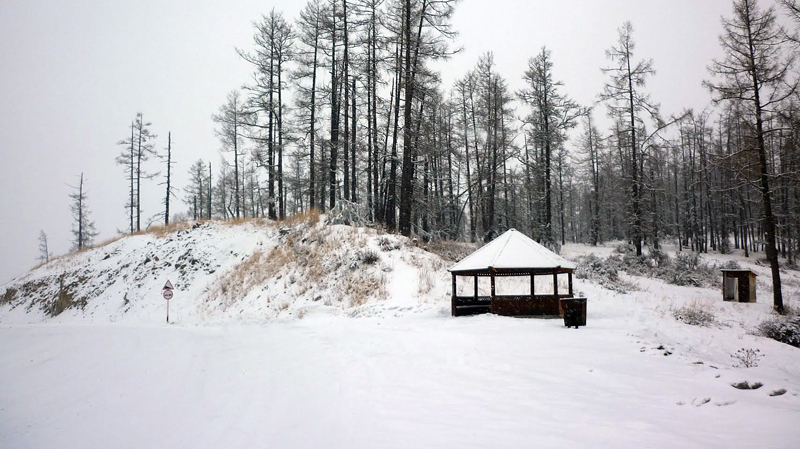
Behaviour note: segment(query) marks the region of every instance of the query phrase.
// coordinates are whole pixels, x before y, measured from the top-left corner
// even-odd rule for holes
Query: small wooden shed
[[[489,313],[510,316],[560,316],[559,299],[573,297],[572,275],[576,265],[549,250],[515,229],[510,229],[450,268],[452,283],[451,314],[455,316]],[[498,289],[498,283],[516,282],[510,289]]]
[[[742,269],[722,269],[723,283],[722,281],[723,300],[728,301],[754,303],[756,302],[756,273],[750,270]]]

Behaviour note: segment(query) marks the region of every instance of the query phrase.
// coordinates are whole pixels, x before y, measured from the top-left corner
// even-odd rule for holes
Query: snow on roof
[[[484,270],[490,268],[501,269],[524,268],[557,268],[576,269],[575,264],[554,253],[515,229],[510,229],[465,258],[450,268],[451,272],[478,270]]]

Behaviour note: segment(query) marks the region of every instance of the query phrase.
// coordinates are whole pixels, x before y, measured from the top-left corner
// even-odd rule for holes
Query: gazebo
[[[453,316],[487,313],[510,316],[556,316],[560,314],[559,299],[573,297],[572,275],[575,264],[554,253],[515,229],[510,229],[448,269],[452,276],[452,288],[451,311]]]

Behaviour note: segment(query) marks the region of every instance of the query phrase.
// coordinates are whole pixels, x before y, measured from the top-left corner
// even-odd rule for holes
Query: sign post
[[[173,292],[173,285],[168,279],[162,290],[162,295],[167,302],[166,321],[169,324],[169,309],[170,299],[172,299],[174,295]]]

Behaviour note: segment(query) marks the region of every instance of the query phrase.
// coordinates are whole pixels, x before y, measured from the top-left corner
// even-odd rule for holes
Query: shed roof
[[[500,269],[529,269],[558,268],[575,269],[575,264],[549,250],[515,229],[510,229],[451,267],[449,271],[453,272],[483,270],[491,268]]]

